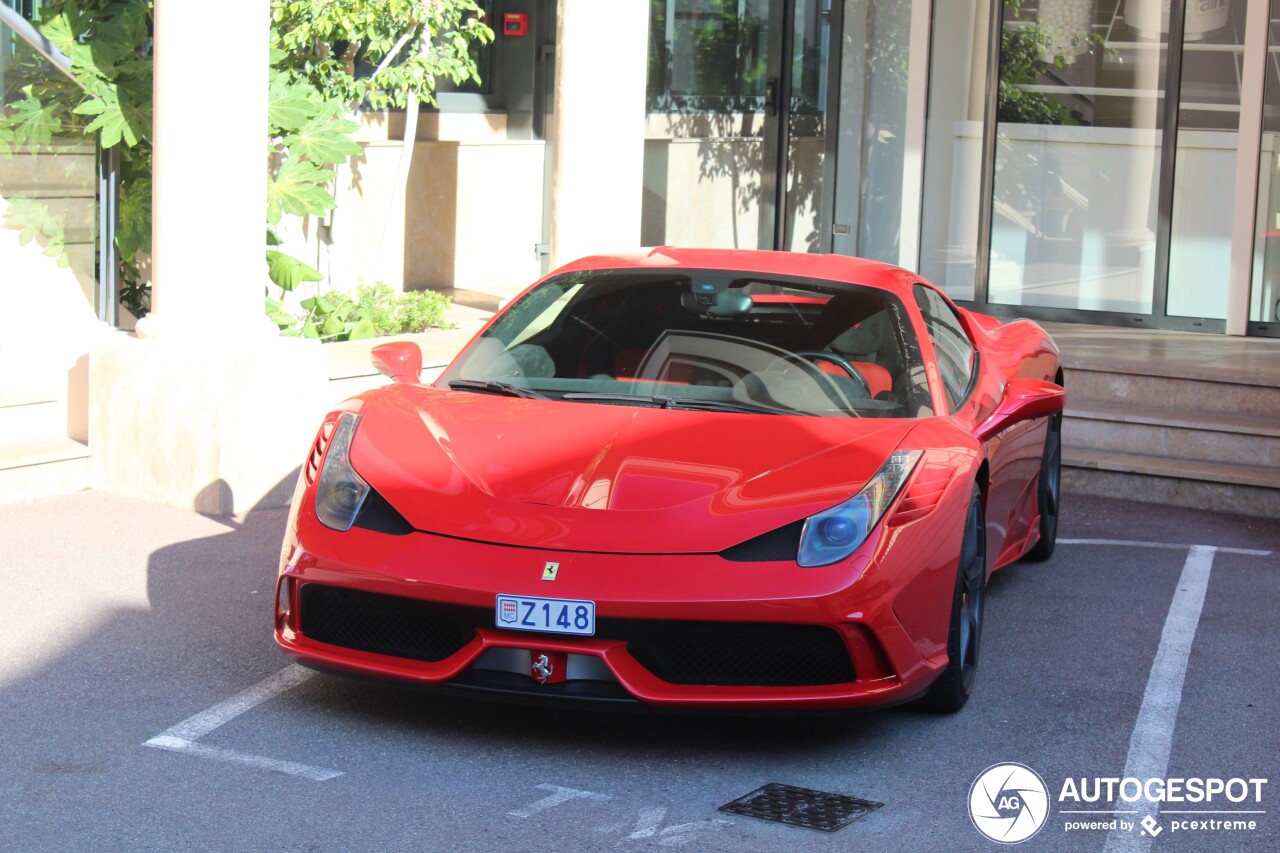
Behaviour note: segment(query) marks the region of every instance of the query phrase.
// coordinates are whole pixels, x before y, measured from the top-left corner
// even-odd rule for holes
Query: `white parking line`
[[[245,766],[277,772],[318,781],[324,781],[344,774],[340,771],[330,770],[298,763],[280,760],[208,746],[166,735],[159,735],[147,741],[145,745],[174,752],[179,752]]]
[[[508,812],[510,816],[521,818],[527,818],[539,812],[562,805],[574,799],[585,799],[595,801],[606,801],[612,799],[609,795],[544,783],[538,785],[537,789],[551,792],[550,794],[520,809]]]
[[[1088,545],[1134,547],[1185,551],[1195,548],[1212,548],[1218,553],[1251,556],[1270,556],[1273,552],[1264,550],[1168,543],[1107,539],[1067,539],[1063,538],[1057,540],[1058,544],[1073,545]]]
[[[1167,771],[1191,646],[1198,626],[1216,551],[1213,547],[1191,546],[1168,612],[1131,739],[1123,777],[1140,779],[1163,778]],[[1140,832],[1112,830],[1107,837],[1103,853],[1141,853],[1150,849],[1152,836]],[[1154,818],[1158,810],[1158,804],[1143,800],[1135,803],[1141,815]]]
[[[287,774],[317,781],[323,781],[339,776],[343,772],[201,745],[196,741],[249,710],[303,683],[316,673],[297,665],[291,665],[229,699],[188,718],[147,741],[143,745]]]

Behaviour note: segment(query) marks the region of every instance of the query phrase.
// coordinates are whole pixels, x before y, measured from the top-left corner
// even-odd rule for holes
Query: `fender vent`
[[[340,413],[331,413],[325,420],[317,434],[312,446],[304,467],[304,473],[305,481],[308,486],[313,485],[318,476],[325,452],[334,432]]]
[[[893,525],[905,524],[923,517],[935,509],[945,492],[956,470],[950,466],[936,465],[925,465],[915,476],[891,521]]]

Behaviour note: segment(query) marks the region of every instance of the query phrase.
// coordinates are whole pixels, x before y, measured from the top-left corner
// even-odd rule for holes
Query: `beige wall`
[[[335,289],[349,290],[363,283],[386,282],[398,290],[464,288],[505,296],[519,292],[540,275],[540,263],[533,249],[542,238],[545,143],[484,138],[475,140],[432,140],[416,142],[405,196],[401,199],[395,182],[403,147],[399,140],[366,139],[363,155],[339,167],[335,190],[337,209],[321,222],[313,218],[285,223],[285,250],[313,263]]]

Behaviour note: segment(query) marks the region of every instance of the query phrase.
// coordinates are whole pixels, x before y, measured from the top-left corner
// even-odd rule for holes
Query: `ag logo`
[[[1023,765],[1015,763],[1004,763],[991,766],[977,777],[971,788],[969,798],[969,811],[971,819],[978,831],[991,840],[1006,844],[1020,843],[1034,836],[1043,826],[1048,815],[1048,793],[1044,782],[1036,772]]]

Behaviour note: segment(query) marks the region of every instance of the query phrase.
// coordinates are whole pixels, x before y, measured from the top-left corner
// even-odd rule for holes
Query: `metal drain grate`
[[[770,783],[746,795],[721,807],[719,811],[828,832],[835,832],[883,806],[885,804],[848,796],[822,792],[776,783]]]

